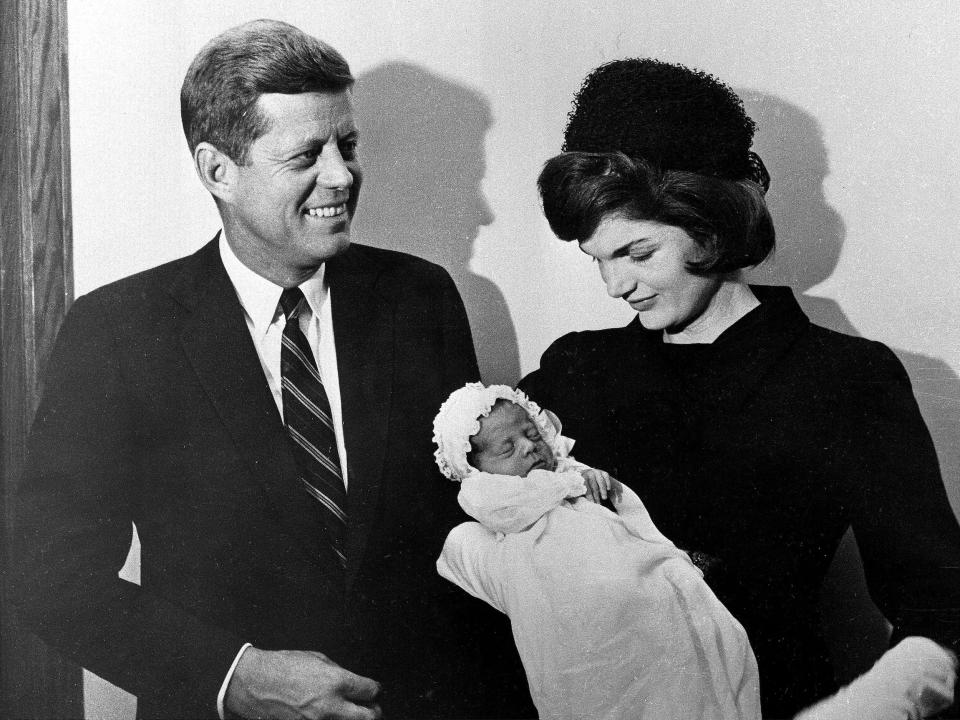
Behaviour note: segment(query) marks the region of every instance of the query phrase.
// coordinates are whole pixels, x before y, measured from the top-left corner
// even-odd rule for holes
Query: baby
[[[479,432],[470,438],[471,452],[466,456],[470,465],[485,473],[513,476],[524,478],[533,470],[561,471],[570,469],[578,471],[583,479],[587,496],[594,502],[607,501],[610,490],[619,500],[621,484],[603,471],[590,468],[563,454],[555,454],[552,446],[545,440],[536,423],[520,405],[500,397],[494,404],[487,416],[479,419],[480,427]]]
[[[437,464],[448,478],[463,482],[458,498],[463,508],[480,523],[461,523],[448,536],[436,567],[442,576],[509,616],[534,701],[542,718],[758,719],[760,715],[757,666],[743,629],[711,592],[687,556],[659,533],[635,494],[602,471],[583,466],[569,455],[574,441],[562,436],[557,418],[508,386],[472,383],[451,394],[434,421]],[[951,705],[956,678],[956,657],[927,638],[909,637],[885,653],[871,669],[835,695],[802,712],[794,720],[918,720]],[[616,514],[596,503],[608,497],[613,500]]]
[[[713,594],[689,559],[657,530],[636,494],[603,472],[578,463],[568,454],[574,442],[562,436],[557,418],[508,386],[473,383],[452,393],[434,420],[437,463],[444,475],[462,483],[458,499],[464,510],[478,521],[462,524],[450,532],[436,566],[443,577],[508,615],[535,704],[542,718],[693,718],[735,720],[760,718],[757,666],[744,631]],[[612,498],[616,513],[597,503]]]

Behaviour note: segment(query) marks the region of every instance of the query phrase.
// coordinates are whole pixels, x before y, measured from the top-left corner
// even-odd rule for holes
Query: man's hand
[[[619,502],[622,496],[622,484],[603,470],[591,469],[586,469],[581,471],[586,487],[586,498],[598,504],[605,500],[610,496],[615,502]]]
[[[379,683],[352,673],[338,665],[321,653],[304,651],[264,651],[250,646],[242,655],[228,686],[224,699],[224,707],[227,712],[245,718],[268,718],[280,720],[322,719],[351,720],[375,720],[383,717],[376,700],[380,691]]]

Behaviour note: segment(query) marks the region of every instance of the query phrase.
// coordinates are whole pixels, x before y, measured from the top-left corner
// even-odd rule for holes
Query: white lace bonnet
[[[543,438],[553,450],[556,457],[566,457],[574,442],[560,435],[561,424],[554,414],[541,408],[521,391],[505,385],[484,386],[481,382],[474,382],[454,391],[441,406],[433,424],[434,433],[433,440],[438,447],[434,454],[440,470],[447,478],[458,482],[477,470],[467,462],[467,456],[471,451],[470,438],[480,431],[480,418],[488,416],[495,403],[502,398],[521,406],[536,424]]]

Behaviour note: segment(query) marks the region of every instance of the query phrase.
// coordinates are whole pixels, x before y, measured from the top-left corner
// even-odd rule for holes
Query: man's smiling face
[[[250,145],[246,164],[235,167],[235,178],[229,201],[221,207],[228,240],[240,259],[260,274],[281,285],[297,284],[314,272],[319,265],[346,249],[350,241],[350,228],[363,175],[356,154],[357,133],[349,91],[292,94],[263,94],[258,101],[258,108],[268,122],[268,131]]]

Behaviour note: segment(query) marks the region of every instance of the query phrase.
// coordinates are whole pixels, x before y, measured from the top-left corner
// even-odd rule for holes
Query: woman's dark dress
[[[920,633],[956,649],[960,628],[960,532],[941,482],[936,454],[901,364],[885,345],[812,326],[787,288],[753,287],[761,304],[709,345],[669,345],[661,342],[661,332],[644,330],[637,320],[622,328],[569,334],[556,341],[543,355],[540,367],[520,384],[539,404],[558,413],[566,435],[575,439],[578,460],[607,470],[638,492],[661,531],[681,547],[719,559],[707,576],[719,597],[746,628],[759,663],[764,717],[787,717],[836,689],[815,606],[823,578],[845,530],[853,525],[872,598],[893,625],[895,637]]]

